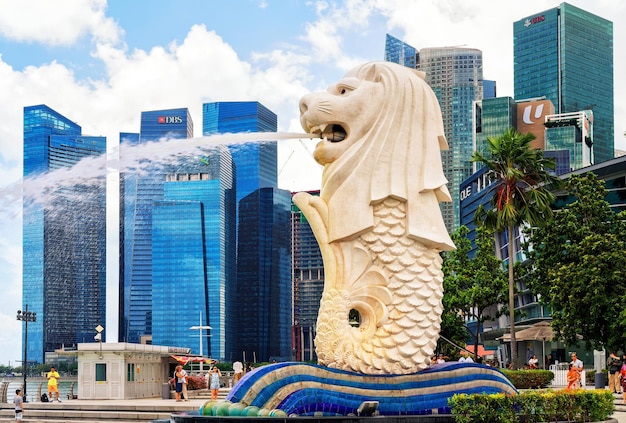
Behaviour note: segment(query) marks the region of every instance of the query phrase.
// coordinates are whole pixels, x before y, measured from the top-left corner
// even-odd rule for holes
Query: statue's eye
[[[338,85],[336,89],[338,94],[341,95],[345,95],[350,93],[353,89],[352,87],[343,85]]]

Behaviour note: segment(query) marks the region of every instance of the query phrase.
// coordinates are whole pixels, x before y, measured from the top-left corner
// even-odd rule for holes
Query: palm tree
[[[547,187],[551,185],[556,187],[560,186],[560,180],[548,170],[555,170],[555,160],[543,157],[543,150],[530,147],[530,143],[535,137],[532,133],[520,134],[513,128],[509,128],[500,137],[489,137],[487,148],[489,154],[485,156],[478,152],[474,153],[471,161],[481,163],[487,168],[487,174],[492,182],[487,191],[487,195],[492,194],[491,200],[488,206],[479,205],[473,220],[497,232],[507,231],[509,240],[508,245],[509,310],[511,345],[511,359],[514,364],[518,358],[515,334],[514,305],[514,260],[515,256],[514,233],[515,228],[523,224],[539,225],[552,215],[551,205],[555,198]]]

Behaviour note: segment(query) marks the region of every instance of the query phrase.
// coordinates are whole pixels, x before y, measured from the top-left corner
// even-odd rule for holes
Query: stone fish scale
[[[344,252],[364,249],[368,252],[371,264],[362,274],[372,269],[382,273],[387,282],[385,287],[391,292],[390,301],[382,306],[386,308],[386,318],[379,322],[372,336],[359,340],[358,328],[353,328],[348,321],[348,314],[353,305],[354,292],[349,289],[331,289],[323,294],[319,315],[316,339],[316,350],[320,363],[335,368],[369,374],[405,374],[419,371],[428,367],[437,342],[441,321],[443,289],[442,284],[441,259],[436,249],[430,249],[406,236],[406,203],[388,197],[374,206],[375,225],[372,229],[355,240],[344,242],[352,245],[335,250]],[[343,262],[348,263],[351,257],[344,255]],[[367,290],[368,286],[359,286],[359,290]],[[365,316],[368,320],[374,316]]]

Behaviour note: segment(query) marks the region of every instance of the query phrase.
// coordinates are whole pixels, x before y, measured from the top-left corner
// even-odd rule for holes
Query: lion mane
[[[408,236],[431,248],[450,250],[455,248],[443,221],[439,207],[439,202],[451,200],[443,170],[440,150],[448,150],[438,101],[432,90],[424,80],[423,73],[389,62],[369,62],[353,69],[345,75],[383,85],[384,98],[379,99],[382,103],[380,113],[365,135],[333,162],[326,165],[323,172],[320,196],[328,205],[328,242],[354,238],[374,226],[373,205],[389,197],[407,202]],[[362,212],[364,208],[369,209],[369,213]]]

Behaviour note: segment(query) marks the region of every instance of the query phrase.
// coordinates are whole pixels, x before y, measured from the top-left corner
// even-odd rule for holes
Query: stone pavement
[[[55,402],[47,403],[37,403],[26,404],[24,423],[77,423],[114,422],[119,423],[168,422],[170,414],[197,410],[208,398],[192,398],[187,402],[177,402],[173,399],[150,398],[127,400],[70,400],[59,403]],[[621,394],[615,396],[616,411],[612,416],[613,422],[626,423],[626,405],[622,404]],[[14,421],[13,404],[0,404],[0,422]]]

